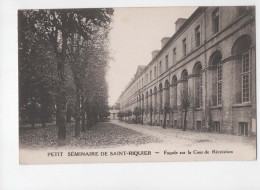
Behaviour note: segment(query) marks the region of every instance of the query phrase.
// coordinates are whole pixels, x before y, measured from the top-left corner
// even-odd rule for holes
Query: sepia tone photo
[[[18,54],[19,82],[19,148],[20,164],[53,164],[103,162],[207,161],[240,160],[256,160],[256,51],[255,6],[210,6],[208,7],[169,7],[135,8],[39,9],[18,10]]]

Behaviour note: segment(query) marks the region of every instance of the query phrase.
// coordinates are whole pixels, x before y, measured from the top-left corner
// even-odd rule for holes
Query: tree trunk
[[[163,123],[163,128],[166,129],[166,122],[167,112],[165,110]]]
[[[89,113],[87,111],[86,118],[86,129],[89,129],[90,127],[90,120]]]
[[[161,126],[161,119],[160,121],[161,112],[159,112],[159,126]]]
[[[174,123],[173,114],[173,110],[172,112],[171,116],[172,114],[171,121],[171,125],[173,129],[174,127]]]
[[[183,120],[184,124],[183,127],[183,131],[186,131],[186,120],[187,114],[187,110],[185,110],[184,115],[184,122]]]
[[[80,136],[80,130],[81,132],[80,127],[80,96],[78,87],[76,87],[76,115],[75,120],[76,118],[75,131],[75,135],[76,137]]]
[[[32,125],[32,129],[35,129],[35,124],[33,120],[31,124]]]
[[[33,129],[35,129],[35,126],[36,114],[37,116],[36,111],[37,113],[36,104],[36,100],[34,99],[33,98],[31,108],[30,110],[31,114],[30,112],[30,117],[32,128]]]
[[[58,127],[58,144],[62,146],[63,145],[65,145],[66,135],[66,122],[65,118],[66,112],[66,103],[65,90],[65,86],[64,81],[60,81],[59,89],[59,93],[58,97],[57,106],[56,123]]]
[[[85,133],[86,131],[86,125],[85,120],[86,122],[85,112],[83,109],[81,113],[82,113],[81,120],[82,118],[82,129],[81,127],[82,131],[83,132]]]
[[[150,114],[150,126],[152,126],[152,111]]]
[[[81,96],[81,104],[82,102],[81,111],[81,125],[82,123],[81,130],[82,132],[86,132],[86,120],[85,113],[86,115],[85,108],[85,100],[84,96]]]
[[[60,146],[65,145],[66,135],[66,102],[65,83],[65,74],[64,69],[65,71],[65,62],[67,46],[67,34],[65,31],[65,23],[63,23],[64,22],[65,22],[66,15],[65,14],[67,13],[63,13],[62,18],[63,27],[61,30],[62,32],[62,48],[61,53],[58,53],[58,47],[55,47],[57,54],[58,59],[59,59],[57,68],[59,81],[58,93],[57,108],[56,121],[58,128],[58,143]]]

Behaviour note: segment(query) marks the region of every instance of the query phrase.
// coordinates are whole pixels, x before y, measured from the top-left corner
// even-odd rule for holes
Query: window
[[[248,136],[248,123],[246,122],[239,122],[239,135],[244,136]]]
[[[195,29],[195,43],[196,47],[200,46],[200,40],[201,42],[200,37],[200,25],[198,25]]]
[[[252,58],[251,51],[251,38],[247,35],[241,35],[235,42],[232,48],[232,55],[236,56],[237,57],[235,67],[236,65],[236,86],[235,91],[236,89],[235,95],[235,99],[236,97],[235,103],[239,103],[238,104],[251,101],[251,87],[252,89],[251,82],[252,82],[251,77],[251,67],[252,61],[251,56]]]
[[[195,97],[195,108],[199,108],[202,107],[202,68],[201,63],[197,63],[194,68],[193,71],[194,76],[195,74],[194,81],[194,85],[195,89],[194,87]]]
[[[176,48],[174,48],[173,51],[173,65],[177,64],[176,63]]]
[[[168,68],[168,55],[166,55],[165,60],[165,70],[169,69]]]
[[[212,131],[215,132],[219,133],[220,131],[220,122],[218,121],[214,121],[214,123]]]
[[[215,9],[212,13],[212,17],[213,31],[214,34],[218,32],[219,32],[219,8]]]
[[[162,69],[162,62],[160,60],[159,65],[159,72],[161,75]]]
[[[152,81],[152,70],[150,70],[150,81]]]
[[[222,65],[223,64],[219,63],[217,65],[217,105],[221,105],[222,103]]]
[[[155,65],[154,68],[154,78],[158,77],[156,76],[157,70]]]
[[[182,44],[183,42],[183,56],[186,56],[187,51],[186,53],[187,50],[186,39],[187,38],[183,39]]]
[[[250,52],[248,51],[244,51],[246,52],[242,52],[242,69],[241,73],[242,79],[242,102],[246,102],[250,101]]]

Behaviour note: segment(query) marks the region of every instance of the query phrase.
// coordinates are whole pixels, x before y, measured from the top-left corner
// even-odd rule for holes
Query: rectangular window
[[[173,51],[173,65],[177,64],[176,63],[176,48],[174,48]]]
[[[246,122],[239,122],[239,134],[243,136],[248,136],[248,123]]]
[[[150,70],[150,81],[152,81],[152,70]]]
[[[242,100],[243,102],[247,102],[250,101],[250,52],[248,51],[242,53],[242,73],[241,71],[242,79]]]
[[[217,65],[217,105],[221,105],[222,103],[222,65],[223,64],[219,63]]]
[[[214,34],[218,32],[219,32],[219,8],[215,9],[212,13],[212,17],[213,31]]]
[[[220,131],[220,122],[218,121],[214,121],[214,125],[212,131],[215,132],[219,133]]]
[[[166,55],[165,60],[165,70],[169,69],[168,68],[168,55]]]
[[[157,70],[155,65],[154,70],[154,78],[158,77],[156,76]]]
[[[186,56],[187,51],[186,53],[187,50],[186,39],[187,38],[183,39],[182,43],[183,47],[183,56]]]
[[[200,25],[198,25],[195,29],[195,43],[196,47],[200,46],[200,40],[201,42],[200,35]]]

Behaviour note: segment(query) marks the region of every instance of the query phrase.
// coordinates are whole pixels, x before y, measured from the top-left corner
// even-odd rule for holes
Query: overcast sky
[[[113,60],[109,63],[109,69],[107,77],[109,85],[109,104],[113,105],[118,98],[125,87],[134,75],[137,69],[138,65],[146,65],[150,62],[152,57],[151,52],[156,49],[161,50],[161,39],[167,36],[171,37],[175,31],[175,21],[179,18],[187,18],[195,11],[197,7],[163,7],[161,8],[116,8],[115,7],[111,33],[110,31],[110,42]]]

